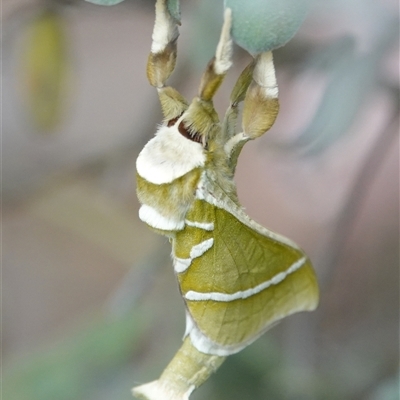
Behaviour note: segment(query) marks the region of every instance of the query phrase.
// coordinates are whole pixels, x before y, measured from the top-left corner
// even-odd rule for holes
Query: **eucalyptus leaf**
[[[180,4],[179,0],[167,0],[167,7],[170,14],[175,21],[180,24],[181,21]]]
[[[307,147],[306,154],[309,155],[317,154],[326,149],[341,136],[347,132],[354,121],[361,107],[375,83],[375,69],[376,65],[370,57],[361,57],[353,56],[339,64],[332,69],[330,79],[313,119],[310,124],[294,144]]]
[[[387,20],[385,32],[375,38],[376,44],[368,54],[360,54],[356,52],[356,42],[354,38],[348,37],[339,38],[333,43],[318,51],[316,55],[309,60],[307,68],[310,71],[317,71],[323,69],[328,77],[328,81],[320,102],[310,123],[299,135],[297,139],[290,144],[290,148],[302,148],[306,157],[318,154],[325,150],[342,136],[349,132],[351,126],[354,122],[366,100],[370,98],[379,83],[377,79],[381,61],[386,51],[391,48],[398,35],[398,20]]]
[[[124,1],[125,0],[84,0],[86,1],[95,4],[99,5],[110,6],[118,4]]]
[[[273,50],[284,45],[293,37],[308,13],[313,0],[225,0],[225,8],[231,8],[233,16],[232,35],[237,44],[252,54]]]

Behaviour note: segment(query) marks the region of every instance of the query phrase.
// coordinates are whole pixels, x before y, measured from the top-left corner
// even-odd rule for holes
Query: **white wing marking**
[[[304,265],[306,261],[306,257],[303,257],[297,261],[290,266],[286,271],[279,273],[270,279],[252,288],[242,291],[240,291],[230,294],[218,292],[208,292],[204,293],[193,291],[188,291],[185,295],[186,300],[198,301],[205,301],[210,300],[222,302],[228,302],[240,299],[245,299],[258,293],[264,290],[273,285],[276,285],[283,281],[286,277],[294,272]]]
[[[208,231],[210,231],[214,230],[214,224],[213,222],[207,223],[202,223],[194,221],[186,220],[185,219],[185,224],[191,227],[193,227],[201,229]]]
[[[202,255],[213,246],[214,240],[213,238],[210,238],[192,247],[191,251],[190,252],[190,258],[194,259],[195,258],[199,257]]]
[[[214,240],[213,238],[210,238],[192,247],[189,258],[185,259],[174,257],[174,269],[177,273],[181,273],[187,270],[191,264],[192,260],[201,256],[213,246]]]
[[[174,269],[176,273],[181,273],[187,270],[191,264],[192,260],[191,258],[184,259],[180,258],[174,257]]]

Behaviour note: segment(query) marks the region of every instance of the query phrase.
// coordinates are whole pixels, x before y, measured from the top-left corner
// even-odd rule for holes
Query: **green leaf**
[[[99,5],[110,6],[118,4],[124,1],[125,0],[85,0],[88,2]]]
[[[225,8],[231,8],[233,16],[232,35],[237,44],[252,54],[255,54],[275,49],[284,45],[293,37],[308,13],[312,0],[225,0]]]
[[[167,3],[167,7],[170,14],[175,21],[180,24],[181,18],[180,8],[180,4],[179,0],[168,0]]]

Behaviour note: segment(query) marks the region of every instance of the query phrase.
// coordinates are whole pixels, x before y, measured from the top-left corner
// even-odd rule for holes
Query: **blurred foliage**
[[[66,32],[62,16],[53,8],[45,8],[25,26],[25,42],[21,51],[20,71],[21,77],[21,88],[30,120],[39,132],[49,132],[54,130],[60,122],[65,113],[68,96],[68,82],[70,70]]]
[[[398,400],[400,396],[400,380],[399,376],[395,376],[388,379],[383,382],[367,396],[367,400]]]
[[[148,327],[147,319],[136,310],[116,319],[99,317],[88,323],[77,332],[61,343],[54,343],[51,348],[31,356],[26,360],[18,363],[3,376],[3,397],[10,400],[69,400],[86,399],[96,386],[103,381],[112,381],[119,372],[139,349],[140,344]]]
[[[300,151],[309,156],[318,154],[327,149],[342,136],[346,134],[355,120],[366,101],[381,82],[379,82],[379,72],[384,55],[395,43],[398,38],[398,18],[389,18],[384,32],[375,38],[375,45],[371,47],[367,54],[358,52],[356,40],[348,35],[340,38],[309,55],[307,61],[303,67],[308,76],[323,75],[327,76],[327,81],[323,95],[311,121],[304,130],[296,135],[296,139],[285,147]]]

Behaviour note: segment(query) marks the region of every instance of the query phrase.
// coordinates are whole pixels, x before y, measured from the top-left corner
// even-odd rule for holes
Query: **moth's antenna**
[[[230,33],[232,20],[232,13],[231,9],[227,8],[224,14],[224,21],[219,42],[217,46],[215,57],[210,61],[203,75],[199,90],[199,98],[206,101],[211,101],[222,82],[227,72],[232,64],[232,59],[233,45]]]

